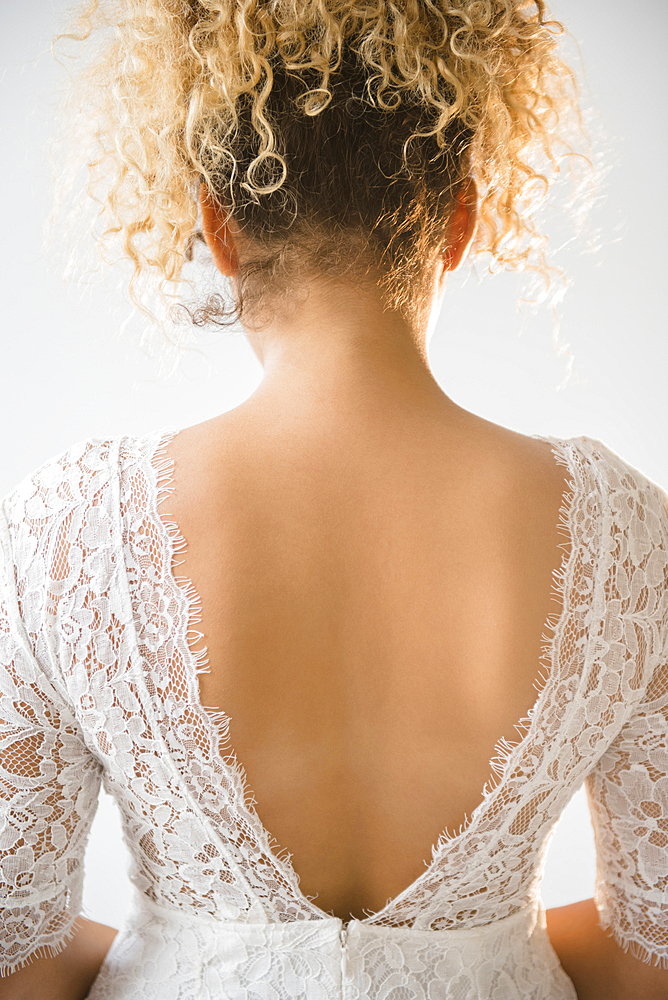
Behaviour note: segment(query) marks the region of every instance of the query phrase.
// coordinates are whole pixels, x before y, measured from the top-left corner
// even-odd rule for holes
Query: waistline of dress
[[[317,937],[322,941],[335,939],[347,941],[352,937],[394,937],[415,939],[421,936],[432,941],[454,942],[472,938],[480,939],[509,933],[529,939],[537,927],[545,927],[545,912],[540,899],[529,902],[508,916],[480,925],[438,929],[383,925],[353,918],[348,921],[323,913],[323,917],[285,921],[267,919],[266,923],[255,920],[231,919],[204,911],[198,912],[155,901],[136,891],[132,913],[136,915],[151,913],[155,919],[203,928],[207,925],[211,933],[238,933],[242,938],[268,934],[279,939]]]
[[[152,900],[137,891],[132,912],[113,944],[88,1000],[143,1000],[146,996],[185,1000],[249,1000],[249,996],[289,1000],[394,1000],[398,995],[446,1000],[490,1000],[491,996],[514,1000],[577,1000],[573,986],[562,969],[546,934],[545,912],[539,900],[523,905],[510,915],[484,925],[442,929],[384,926],[354,919],[347,922],[328,914],[313,919],[249,921],[195,912]]]

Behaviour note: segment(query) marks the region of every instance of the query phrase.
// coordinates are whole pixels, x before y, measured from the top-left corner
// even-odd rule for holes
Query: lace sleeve
[[[633,704],[629,718],[586,782],[597,852],[597,876],[595,897],[602,925],[610,929],[618,943],[642,960],[668,968],[668,501],[661,492],[657,506],[645,514],[661,525],[655,534],[656,545],[635,559],[618,560],[617,582],[624,595],[634,606],[633,614],[620,617],[612,638],[633,652],[636,664],[646,661],[648,670],[639,691],[627,690],[624,697]],[[652,627],[646,633],[648,644],[633,619],[646,621],[649,616]],[[626,546],[620,532],[615,540],[619,556]]]
[[[43,626],[39,634],[40,649],[36,655],[35,623],[49,618],[46,605],[56,597],[53,586],[48,586],[43,555],[48,549],[48,517],[33,522],[30,529],[24,523],[18,537],[10,528],[12,504],[6,500],[0,507],[0,908],[0,976],[13,972],[37,954],[55,955],[65,945],[80,911],[85,845],[97,804],[101,768],[84,743],[79,724],[55,675],[49,676],[49,629]]]

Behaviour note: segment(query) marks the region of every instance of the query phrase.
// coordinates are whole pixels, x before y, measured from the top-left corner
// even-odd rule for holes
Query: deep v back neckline
[[[151,485],[147,502],[147,511],[162,543],[161,551],[164,579],[170,583],[175,599],[182,602],[180,635],[175,638],[184,659],[188,685],[187,698],[190,707],[208,730],[210,763],[215,771],[226,776],[233,808],[239,812],[265,862],[273,868],[280,884],[288,887],[295,909],[308,919],[332,918],[332,914],[321,908],[302,892],[289,852],[277,844],[260,819],[242,762],[238,759],[230,737],[230,719],[223,709],[206,706],[201,703],[198,674],[207,669],[206,648],[192,649],[204,636],[194,627],[202,621],[201,600],[191,581],[176,575],[177,557],[186,549],[186,542],[174,520],[164,520],[158,508],[173,491],[173,461],[166,450],[179,428],[166,427],[155,433],[145,455],[145,472]],[[561,568],[554,574],[553,591],[561,600],[560,610],[549,615],[544,626],[543,638],[552,633],[538,664],[536,678],[537,698],[526,716],[518,720],[514,727],[521,738],[514,742],[502,739],[497,742],[489,766],[490,777],[483,787],[479,803],[456,833],[445,828],[431,848],[432,859],[421,874],[377,911],[364,911],[367,915],[357,923],[386,923],[393,909],[411,897],[432,877],[443,854],[473,834],[503,789],[509,774],[540,723],[543,707],[559,664],[561,637],[568,619],[571,570],[576,558],[578,542],[574,525],[578,499],[583,489],[574,455],[575,441],[540,435],[532,435],[550,445],[555,462],[567,470],[566,486],[558,514],[558,531],[568,541],[562,545]],[[201,803],[194,801],[195,808],[205,817],[210,830],[213,826],[210,815],[203,812]],[[211,832],[220,840],[221,835],[214,827]]]

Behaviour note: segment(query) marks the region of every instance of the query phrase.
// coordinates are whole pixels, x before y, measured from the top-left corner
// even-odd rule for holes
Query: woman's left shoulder
[[[77,508],[102,505],[104,493],[112,491],[124,465],[151,455],[175,430],[171,428],[162,428],[139,435],[120,434],[100,437],[92,436],[76,442],[44,462],[23,478],[0,502],[6,516],[11,514],[11,520],[29,521],[44,524],[70,514]]]
[[[91,437],[75,443],[44,462],[27,475],[0,501],[7,524],[18,532],[21,527],[41,535],[49,528],[72,516],[77,509],[98,505],[113,474],[122,438],[99,438]]]
[[[100,548],[106,538],[108,545],[117,533],[116,526],[124,470],[131,469],[158,450],[166,434],[165,430],[156,430],[143,435],[111,435],[103,437],[92,436],[76,442],[44,462],[23,478],[12,491],[0,500],[0,514],[11,560],[18,574],[36,560],[47,562],[55,572],[59,564],[73,560],[78,542]]]
[[[570,440],[587,459],[610,512],[622,516],[625,511],[630,518],[653,533],[661,535],[668,546],[668,493],[665,488],[601,440],[582,436]]]

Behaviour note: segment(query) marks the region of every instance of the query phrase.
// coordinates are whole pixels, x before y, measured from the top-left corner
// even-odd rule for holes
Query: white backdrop
[[[554,0],[553,9],[580,42],[585,71],[584,103],[597,109],[611,171],[592,224],[601,231],[602,250],[592,256],[569,244],[558,256],[573,282],[562,309],[562,335],[575,355],[573,374],[564,388],[565,362],[552,348],[552,317],[546,312],[524,322],[515,309],[517,286],[513,276],[459,279],[448,292],[431,348],[432,369],[446,392],[467,409],[521,432],[598,437],[656,481],[668,487],[666,288],[660,245],[668,228],[665,168],[667,157],[664,99],[668,86],[664,41],[668,33],[668,4],[663,0],[609,0],[604,4]],[[130,310],[111,280],[93,287],[63,285],[52,250],[42,248],[42,225],[51,205],[44,146],[52,127],[57,85],[63,76],[47,51],[65,5],[61,0],[36,0],[23,4],[0,0],[0,106],[3,155],[0,161],[2,348],[0,354],[0,497],[40,463],[87,436],[142,432],[170,423],[185,427],[239,404],[261,380],[260,365],[239,332],[210,336],[203,355],[188,355],[178,377],[160,381],[155,367],[130,340],[117,335]],[[87,915],[118,927],[130,899],[124,852],[114,803],[103,794],[87,853],[85,905]],[[592,895],[595,853],[583,791],[567,807],[550,848],[543,888],[544,904],[554,906]],[[142,326],[131,320],[129,335]]]

